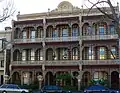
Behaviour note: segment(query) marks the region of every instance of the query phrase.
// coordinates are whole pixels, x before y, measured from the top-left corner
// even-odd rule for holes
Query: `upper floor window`
[[[36,52],[36,60],[43,60],[43,56],[41,48],[40,50],[39,48]]]
[[[26,50],[23,50],[22,53],[22,61],[25,61],[26,59]]]
[[[67,48],[63,48],[62,51],[62,59],[68,59],[68,49]]]
[[[26,61],[33,60],[34,60],[34,50],[30,49],[26,49],[22,51],[22,59],[23,61],[28,60]]]
[[[74,48],[72,52],[72,59],[74,60],[78,60],[79,53],[77,52],[79,52],[78,49],[79,48]]]
[[[78,36],[78,27],[74,27],[72,30],[72,36],[75,37],[73,36]]]
[[[31,39],[35,39],[35,31],[31,31],[30,36]]]
[[[27,34],[26,31],[23,31],[22,34],[23,39],[26,39],[27,38]]]
[[[115,34],[115,29],[114,25],[110,25],[110,34]]]
[[[62,29],[62,37],[68,37],[68,30],[69,29],[66,28]]]
[[[103,35],[106,34],[107,30],[107,24],[103,22],[99,24],[99,35]]]
[[[100,47],[99,52],[99,59],[105,59],[106,55],[105,57],[105,48],[104,47]]]
[[[111,59],[115,59],[116,57],[116,49],[117,48],[113,47],[111,49]]]
[[[58,37],[58,30],[54,30],[52,34],[53,39],[54,38]]]
[[[43,35],[44,30],[43,32],[43,27],[38,27],[36,33],[36,37],[38,38],[42,38],[44,34]]]
[[[104,31],[105,31],[103,26],[99,27],[99,33],[100,35],[104,35]]]
[[[89,50],[89,55],[88,53],[89,57],[89,61],[90,60],[94,59],[93,48],[91,47],[90,46],[88,52]]]

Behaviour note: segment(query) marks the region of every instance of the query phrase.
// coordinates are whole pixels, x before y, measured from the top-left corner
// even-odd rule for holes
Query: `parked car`
[[[55,85],[46,85],[48,86],[44,86],[41,90],[42,93],[68,93],[60,87]]]
[[[110,89],[100,85],[93,85],[91,86],[90,86],[84,90],[84,93],[119,93],[119,91],[117,90]]]
[[[14,84],[4,84],[0,86],[0,93],[29,93],[29,90],[20,88],[18,85]]]

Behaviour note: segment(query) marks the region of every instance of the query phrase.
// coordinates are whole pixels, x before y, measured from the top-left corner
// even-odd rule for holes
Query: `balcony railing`
[[[114,39],[118,39],[118,35],[116,34],[114,35],[91,35],[87,36],[89,35],[85,36],[82,36],[82,40],[101,40]]]
[[[55,66],[57,65],[64,66],[62,65],[66,66],[64,65],[68,66],[67,65],[71,66],[75,66],[80,64],[87,65],[111,65],[120,64],[114,60],[81,60],[83,61],[77,60],[54,60],[52,61],[45,61],[45,63],[42,61],[14,61],[10,64],[15,65],[20,65],[24,66],[25,64],[25,66],[32,65],[40,65],[44,64],[50,66]]]
[[[57,42],[70,41],[79,41],[79,37],[77,36],[75,37],[56,37],[52,38],[54,37],[48,38],[47,39],[46,37],[45,42]]]
[[[14,39],[14,43],[31,43],[42,42],[43,40],[43,38],[36,38],[34,39]]]
[[[52,37],[48,38],[50,37],[46,38],[45,37],[45,42],[59,42],[72,41],[79,41],[80,39],[85,40],[101,40],[114,39],[118,39],[118,35],[116,34],[114,35],[90,35],[84,36],[78,37],[80,36],[72,37]],[[43,40],[43,38],[36,38],[34,39],[14,39],[14,43],[36,43],[44,41]]]

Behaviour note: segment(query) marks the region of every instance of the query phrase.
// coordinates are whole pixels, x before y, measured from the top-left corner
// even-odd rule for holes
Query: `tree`
[[[0,0],[0,7],[1,5],[0,10],[0,22],[2,22],[11,17],[11,15],[12,17],[15,12],[15,8],[14,5],[13,0]]]
[[[95,7],[102,13],[107,17],[113,21],[114,21],[115,28],[117,33],[120,39],[120,29],[119,22],[120,18],[119,20],[119,14],[116,14],[116,12],[114,7],[110,0],[99,0],[95,3],[94,4],[91,0],[87,0],[91,5],[92,3],[92,7],[90,8],[88,14],[93,8],[94,7]],[[108,4],[111,10],[112,14],[113,15],[109,15],[108,13],[105,12],[107,11],[104,11],[104,7],[102,8],[101,8],[97,6],[101,4],[104,3]]]

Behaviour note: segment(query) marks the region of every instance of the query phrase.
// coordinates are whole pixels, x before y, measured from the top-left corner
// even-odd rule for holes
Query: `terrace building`
[[[90,85],[90,80],[103,80],[108,82],[108,86],[114,88],[120,88],[120,64],[119,60],[120,56],[120,46],[118,36],[115,30],[114,21],[106,17],[100,12],[95,8],[91,10],[88,15],[88,9],[81,9],[83,8],[74,7],[70,2],[62,1],[55,10],[50,11],[42,13],[24,14],[25,15],[17,14],[17,21],[13,20],[12,23],[12,36],[13,46],[11,50],[11,73],[10,75],[12,84],[13,83],[26,84],[30,84],[36,80],[38,75],[43,75],[43,83],[48,85],[53,84],[58,84],[64,87],[65,83],[64,80],[56,81],[56,76],[62,74],[69,73],[72,77],[69,82],[71,86],[78,86],[78,83],[81,83],[81,87],[86,87]],[[111,17],[111,12],[109,7],[105,7],[104,9]],[[119,6],[115,6],[116,14],[120,13],[119,12]],[[81,77],[77,78],[78,74]],[[80,79],[80,82],[77,80]]]
[[[10,57],[10,53],[11,55],[10,50],[10,44],[7,44],[7,45],[4,50],[3,52],[2,50],[5,44],[4,40],[5,41],[6,41],[10,42],[11,40],[11,34],[12,30],[11,27],[5,27],[5,30],[0,31],[0,84],[3,84],[5,81],[5,74],[8,74],[9,76],[9,71]]]

